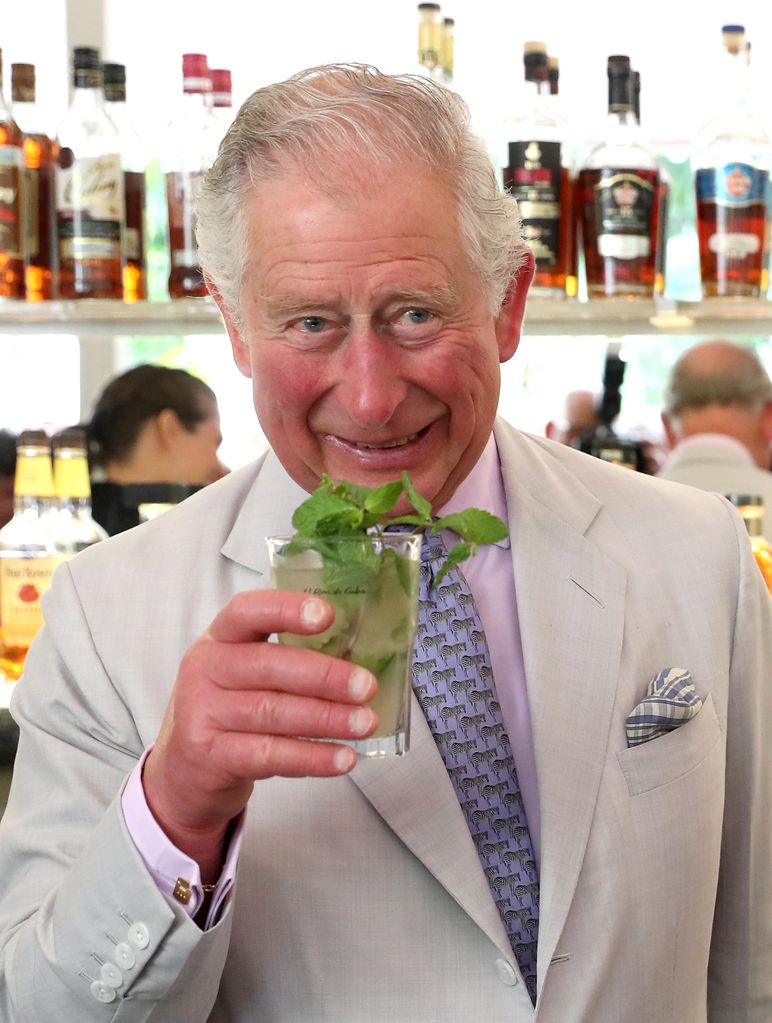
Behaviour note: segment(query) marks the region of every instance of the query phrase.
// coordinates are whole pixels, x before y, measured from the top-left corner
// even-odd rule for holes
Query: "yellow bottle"
[[[764,512],[763,500],[759,495],[735,494],[728,494],[727,498],[737,509],[743,519],[750,538],[752,550],[757,564],[763,576],[770,594],[772,594],[772,547],[763,534]]]

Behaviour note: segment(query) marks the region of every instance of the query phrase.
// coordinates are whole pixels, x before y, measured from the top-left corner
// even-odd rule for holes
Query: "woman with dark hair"
[[[152,495],[154,485],[158,501],[175,501],[226,473],[216,453],[222,440],[216,395],[202,380],[183,370],[143,363],[112,379],[99,396],[87,429],[92,472],[95,478],[92,488],[94,517],[112,534],[136,524],[139,520],[136,495],[141,487]],[[161,485],[174,485],[167,496]]]

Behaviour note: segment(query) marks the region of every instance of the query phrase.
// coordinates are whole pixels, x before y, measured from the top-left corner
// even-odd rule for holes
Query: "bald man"
[[[755,494],[763,497],[765,508],[772,509],[772,474],[768,470],[772,437],[772,384],[766,371],[753,349],[725,341],[713,341],[700,344],[684,352],[672,368],[665,391],[662,419],[670,454],[658,476],[722,494],[736,493]]]
[[[565,400],[563,418],[551,420],[545,426],[545,435],[550,439],[571,446],[577,446],[577,442],[582,433],[595,430],[598,425],[598,396],[588,390],[574,390],[567,394]]]

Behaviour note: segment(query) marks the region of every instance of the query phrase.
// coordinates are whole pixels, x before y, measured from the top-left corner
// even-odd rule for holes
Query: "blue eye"
[[[323,331],[327,325],[327,321],[320,317],[311,316],[307,317],[304,317],[301,322],[302,328],[309,333],[318,333]]]
[[[410,322],[417,325],[426,323],[430,319],[432,314],[427,309],[417,308],[406,310],[405,316]]]

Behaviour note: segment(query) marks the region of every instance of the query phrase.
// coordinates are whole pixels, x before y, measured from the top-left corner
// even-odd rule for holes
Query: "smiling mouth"
[[[391,441],[380,443],[370,443],[352,440],[346,440],[345,442],[353,447],[366,450],[386,450],[394,448],[402,447],[417,440],[422,431],[407,436]]]

